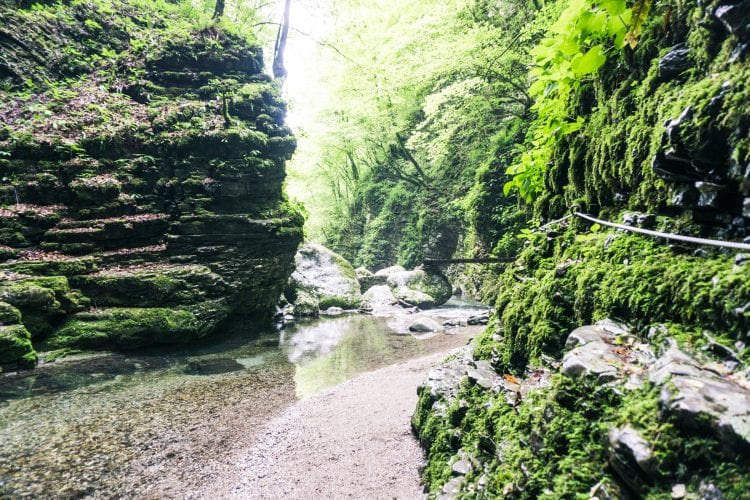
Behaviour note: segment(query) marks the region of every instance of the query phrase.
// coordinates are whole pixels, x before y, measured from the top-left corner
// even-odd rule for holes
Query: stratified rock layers
[[[228,318],[238,315],[260,321],[268,319],[294,265],[293,257],[302,239],[302,215],[283,199],[284,164],[294,151],[296,141],[283,122],[285,109],[275,84],[262,72],[262,51],[239,37],[211,28],[163,40],[142,59],[121,57],[126,67],[113,83],[97,85],[98,73],[82,77],[57,104],[65,128],[30,124],[28,117],[34,102],[50,100],[46,91],[19,103],[12,91],[1,97],[9,106],[0,143],[0,204],[0,297],[3,307],[0,364],[8,367],[33,365],[36,357],[30,344],[52,348],[130,348],[159,343],[185,342],[210,335]],[[40,54],[4,36],[3,47],[10,56],[0,62],[0,72],[15,84]],[[1,13],[11,29],[31,29],[40,22],[11,8]],[[45,33],[33,32],[47,42],[66,37],[71,28],[62,19]],[[119,50],[128,45],[112,33],[110,43]],[[111,118],[92,122],[85,109]]]

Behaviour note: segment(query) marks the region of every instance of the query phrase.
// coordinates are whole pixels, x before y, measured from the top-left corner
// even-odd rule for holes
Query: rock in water
[[[216,359],[200,359],[188,360],[188,365],[184,368],[185,373],[196,375],[210,375],[227,373],[244,369],[243,365],[239,363],[234,359],[228,358],[220,358]]]
[[[489,323],[490,316],[490,312],[488,310],[486,313],[482,313],[477,315],[471,315],[467,320],[467,325],[485,325]]]
[[[386,282],[388,276],[382,275],[377,276],[367,269],[363,267],[358,267],[360,268],[354,269],[361,288],[361,292],[364,293],[369,289],[374,286],[379,285],[384,285]]]
[[[415,319],[409,326],[409,330],[413,332],[419,333],[434,332],[439,332],[444,331],[444,327],[439,323],[433,319],[425,316],[422,316]]]
[[[319,300],[313,295],[305,291],[299,291],[294,305],[293,312],[295,317],[315,317],[319,316],[320,306]]]
[[[390,288],[386,285],[376,285],[367,290],[363,295],[363,306],[371,309],[373,313],[375,313],[392,310],[397,301],[394,296]]]
[[[446,303],[452,294],[452,286],[445,276],[435,271],[426,271],[422,269],[417,269],[412,271],[399,271],[391,273],[388,277],[387,283],[393,292],[396,299],[404,301],[422,308],[429,308]]]
[[[354,309],[359,308],[362,302],[362,297],[359,284],[354,269],[349,262],[339,255],[321,245],[307,242],[301,247],[295,257],[296,269],[290,279],[290,286],[298,293],[303,291],[317,298],[321,309],[326,309],[330,307],[340,307],[344,309]]]

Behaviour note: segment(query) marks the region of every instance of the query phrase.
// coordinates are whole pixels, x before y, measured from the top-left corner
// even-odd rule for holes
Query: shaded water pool
[[[123,353],[103,353],[85,357],[72,357],[26,372],[0,377],[0,496],[135,496],[146,487],[159,483],[162,495],[177,495],[182,485],[204,483],[237,450],[248,445],[256,431],[271,417],[294,402],[367,371],[400,361],[462,345],[482,327],[462,327],[421,339],[404,333],[413,316],[396,311],[384,316],[351,315],[313,321],[279,332],[243,331],[208,344]],[[483,309],[481,305],[453,300],[444,307],[425,313],[440,320],[477,314]]]

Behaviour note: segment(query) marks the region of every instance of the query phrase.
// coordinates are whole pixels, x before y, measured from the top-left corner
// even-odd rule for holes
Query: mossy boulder
[[[372,287],[378,285],[385,285],[388,276],[382,275],[376,275],[364,267],[358,267],[355,271],[357,279],[360,284],[361,291],[363,294]]]
[[[27,329],[22,325],[18,324],[10,325],[0,326],[0,372],[5,365],[11,368],[17,367],[22,368],[33,368],[37,360],[37,354],[32,345],[31,340],[31,335]]]
[[[10,325],[17,324],[21,322],[21,312],[15,307],[11,305],[6,302],[0,302],[0,324],[5,325]]]
[[[0,282],[0,300],[16,308],[21,312],[23,324],[31,333],[35,339],[41,338],[49,334],[57,323],[67,314],[81,311],[88,307],[90,300],[76,290],[71,289],[67,278],[63,276],[47,276],[43,277],[25,277]]]
[[[306,243],[300,248],[295,257],[296,269],[290,279],[290,287],[298,293],[303,291],[317,298],[321,309],[326,309],[330,307],[340,307],[346,309],[359,308],[362,302],[362,297],[358,280],[353,267],[346,259],[321,245],[313,243]]]
[[[320,301],[313,295],[304,291],[299,291],[294,304],[293,312],[296,317],[317,317],[320,312]]]
[[[452,286],[445,276],[438,272],[418,269],[416,270],[395,272],[389,275],[387,283],[396,298],[423,308],[428,308],[443,304],[448,301],[452,293]]]
[[[153,308],[111,308],[76,314],[51,335],[45,343],[45,348],[56,349],[69,347],[78,348],[104,348],[129,349],[160,344],[186,343],[204,337],[213,331],[229,314],[229,309],[224,300],[217,300],[187,309]]]

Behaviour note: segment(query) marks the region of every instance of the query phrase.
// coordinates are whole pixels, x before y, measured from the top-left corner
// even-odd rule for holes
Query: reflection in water
[[[213,454],[226,452],[227,446],[235,441],[232,430],[248,435],[296,396],[303,398],[365,372],[399,361],[462,345],[482,327],[462,328],[421,341],[410,335],[400,335],[388,324],[395,321],[401,329],[416,317],[401,310],[388,318],[356,315],[313,321],[280,333],[251,331],[239,324],[237,333],[202,345],[171,346],[128,353],[102,353],[50,363],[32,371],[0,375],[0,497],[37,496],[79,497],[102,491],[131,496],[139,487],[131,482],[162,481],[167,473],[181,482],[191,480],[191,469],[179,466],[210,460]],[[449,306],[424,313],[440,321],[458,314],[466,316],[482,310],[474,305]],[[171,455],[184,462],[165,462]]]
[[[357,375],[392,363],[426,354],[432,346],[435,350],[449,343],[460,345],[463,340],[459,338],[450,342],[446,341],[444,335],[430,336],[418,339],[409,334],[408,327],[417,316],[409,314],[399,308],[394,314],[384,317],[356,315],[320,320],[293,328],[282,333],[280,344],[289,361],[295,364],[295,384],[298,397],[307,398],[323,389],[340,383]],[[433,318],[440,322],[467,317],[484,312],[488,309],[479,303],[466,301],[454,298],[443,307],[419,313]],[[459,328],[449,332],[455,334],[467,334],[476,332],[482,328]]]
[[[393,335],[384,318],[365,316],[350,316],[331,320],[323,320],[314,327],[303,328],[282,339],[282,347],[290,360],[296,364],[295,381],[297,395],[302,398],[308,397],[327,387],[333,386],[358,374],[403,359],[425,352],[420,342],[414,338]]]
[[[328,354],[339,344],[344,336],[348,333],[351,323],[351,317],[342,317],[326,321],[318,322],[281,332],[280,344],[291,363],[304,363]]]

